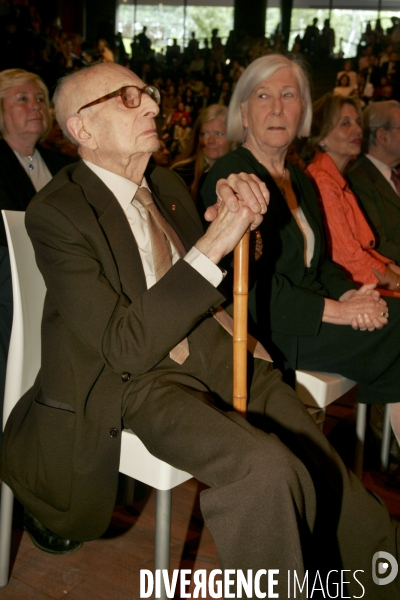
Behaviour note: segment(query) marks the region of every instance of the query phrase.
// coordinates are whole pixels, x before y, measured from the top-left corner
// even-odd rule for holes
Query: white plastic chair
[[[326,407],[342,396],[356,385],[356,382],[346,378],[338,374],[322,372],[315,372],[299,370],[296,373],[296,391],[303,402],[307,407],[316,408],[325,412]],[[357,440],[355,462],[355,473],[361,480],[363,471],[364,448],[367,416],[367,404],[357,403],[356,430],[356,436]],[[388,404],[386,405],[384,415],[383,434],[380,457],[382,470],[386,471],[389,466],[389,457],[391,433],[391,429]],[[320,423],[324,419],[319,419]]]
[[[46,288],[41,274],[36,265],[33,248],[25,228],[23,212],[9,211],[2,211],[8,242],[11,266],[13,297],[13,320],[7,367],[3,417],[4,426],[13,407],[24,393],[31,387],[40,368],[41,320]],[[136,435],[129,430],[123,430],[121,441],[120,472],[157,489],[155,545],[155,569],[169,569],[171,506],[172,488],[191,478],[190,474],[179,470],[156,458],[148,451]],[[0,588],[8,584],[12,524],[13,494],[10,488],[2,481],[1,492],[0,521]],[[165,589],[161,598],[166,599]]]

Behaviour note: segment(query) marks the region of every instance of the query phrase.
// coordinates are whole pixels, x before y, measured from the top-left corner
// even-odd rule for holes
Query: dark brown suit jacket
[[[223,296],[184,260],[179,260],[159,282],[148,290],[138,249],[126,218],[116,198],[94,173],[81,162],[62,170],[32,201],[26,213],[26,223],[47,288],[42,325],[42,367],[36,383],[19,402],[8,420],[3,442],[1,476],[11,487],[22,504],[54,532],[71,539],[89,540],[101,535],[110,521],[116,494],[121,436],[110,437],[110,429],[121,431],[121,405],[136,379],[154,368],[180,340],[202,321],[211,308],[223,301]],[[175,228],[188,250],[201,235],[202,229],[193,201],[181,180],[170,171],[156,167],[147,177],[160,210]]]
[[[360,156],[346,175],[352,190],[356,195],[376,236],[376,250],[400,264],[400,198],[385,178],[370,160],[365,156]]]

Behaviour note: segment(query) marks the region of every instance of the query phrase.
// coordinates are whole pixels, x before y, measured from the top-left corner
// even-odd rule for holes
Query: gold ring
[[[387,313],[385,312],[381,312],[381,317],[386,317],[387,315]]]

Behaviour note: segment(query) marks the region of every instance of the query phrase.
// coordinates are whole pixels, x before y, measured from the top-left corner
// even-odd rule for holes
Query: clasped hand
[[[232,174],[226,179],[219,179],[216,186],[216,191],[218,202],[212,206],[208,207],[204,215],[206,221],[211,222],[215,220],[222,205],[224,205],[232,212],[238,212],[241,201],[257,216],[250,225],[251,229],[256,229],[260,224],[262,220],[262,215],[266,213],[269,200],[269,192],[266,186],[255,174],[240,173],[238,174]]]
[[[377,284],[366,284],[357,290],[350,290],[343,294],[339,300],[345,317],[354,329],[373,331],[381,328],[388,323],[389,312],[386,301],[381,297],[379,292],[375,288]]]
[[[216,191],[218,199],[217,203],[207,209],[205,219],[211,223],[205,235],[196,243],[196,247],[216,264],[227,254],[233,250],[247,229],[256,229],[261,223],[269,201],[269,193],[264,183],[253,174],[242,173],[238,174],[232,174],[226,179],[221,179],[217,182]]]

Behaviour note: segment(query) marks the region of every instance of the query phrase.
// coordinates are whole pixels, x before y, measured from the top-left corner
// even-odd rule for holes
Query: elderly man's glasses
[[[105,95],[81,107],[77,112],[78,115],[81,110],[107,101],[113,98],[120,96],[124,105],[128,108],[136,108],[140,106],[143,92],[159,105],[161,100],[160,93],[157,87],[151,85],[147,85],[142,88],[132,85],[130,86],[125,86],[115,91]]]

